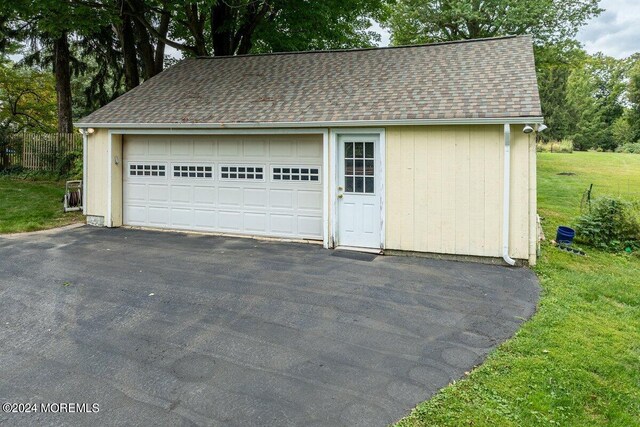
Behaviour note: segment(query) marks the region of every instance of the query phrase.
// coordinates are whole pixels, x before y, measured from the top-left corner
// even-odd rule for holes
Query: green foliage
[[[630,110],[626,110],[622,115],[615,120],[613,124],[611,129],[613,138],[617,142],[619,146],[630,143],[634,142],[635,134],[634,130],[632,126],[632,113]]]
[[[545,142],[540,140],[536,145],[537,152],[563,153],[573,153],[573,141],[566,139],[559,141],[551,141]]]
[[[150,11],[162,11],[163,15],[169,17],[171,24],[165,41],[182,52],[185,56],[214,55],[218,56],[235,54],[370,46],[379,39],[379,34],[369,30],[371,19],[381,19],[384,0],[327,0],[319,1],[297,0],[228,0],[223,2],[214,0],[191,1],[187,3],[152,0],[142,0],[131,4],[138,4],[146,13],[134,17],[144,19],[146,27],[152,27],[159,18]]]
[[[19,165],[11,165],[7,167],[0,169],[0,176],[18,176],[23,174],[27,171],[23,166]]]
[[[623,153],[636,154],[640,154],[640,142],[635,142],[637,143],[628,143],[618,147],[615,152]]]
[[[397,0],[390,3],[388,17],[386,24],[392,30],[392,40],[395,45],[489,37],[518,34],[532,34],[538,44],[555,43],[571,39],[582,25],[602,11],[598,6],[598,0],[583,0],[575,2],[569,2],[562,0],[537,0],[531,1],[509,0]]]
[[[72,57],[81,59],[81,67],[77,67],[71,83],[73,103],[73,117],[78,118],[84,117],[108,103],[125,92],[124,83],[124,73],[121,64],[121,53],[108,46],[116,44],[112,29],[104,26],[93,36],[84,38],[73,44],[71,48]]]
[[[575,132],[575,121],[576,113],[569,104],[567,100],[568,92],[568,83],[569,77],[574,69],[581,66],[587,55],[574,41],[570,41],[551,45],[539,46],[535,48],[536,67],[542,111],[548,129],[538,136],[546,141],[566,139]]]
[[[8,63],[0,64],[0,134],[4,135],[17,133],[23,131],[41,131],[46,132],[55,130],[56,120],[55,110],[56,106],[56,98],[53,77],[47,73],[27,68],[13,67]]]
[[[6,177],[18,180],[37,181],[58,181],[67,177],[60,177],[57,171],[37,170],[25,168],[19,165],[13,165],[0,171],[0,176]]]
[[[575,121],[575,131],[572,137],[577,150],[583,150],[594,148],[600,148],[604,150],[613,150],[618,145],[613,136],[612,126],[622,115],[624,111],[620,101],[625,89],[624,75],[626,70],[622,62],[610,57],[600,54],[596,54],[587,58],[581,67],[575,68],[569,77],[567,100],[572,110],[576,112]]]
[[[108,23],[113,17],[110,9],[95,6],[100,2],[69,1],[57,0],[3,0],[0,4],[0,14],[10,17],[15,25],[10,34],[18,39],[26,37],[34,41],[38,39],[54,39],[67,32],[74,31],[80,34],[89,34],[93,32],[97,25]],[[20,28],[24,31],[15,32],[16,28]]]
[[[67,133],[70,116],[81,117],[104,105],[141,82],[161,72],[165,65],[175,61],[164,54],[168,47],[181,51],[184,56],[207,55],[228,55],[265,52],[372,46],[381,37],[370,29],[372,19],[382,20],[384,0],[333,0],[319,1],[297,0],[200,0],[185,2],[173,2],[162,0],[128,0],[124,1],[88,0],[69,1],[51,0],[5,0],[0,3],[0,53],[22,51],[24,64],[55,73],[59,98],[65,102],[58,103],[60,128]],[[65,46],[71,44],[70,53],[54,46]],[[69,62],[69,70],[63,65]]]
[[[640,53],[637,53],[629,59],[630,65],[628,76],[629,81],[628,86],[627,97],[632,107],[628,111],[627,121],[629,126],[630,137],[628,137],[631,142],[636,142],[640,141]]]
[[[57,163],[57,168],[56,172],[60,179],[64,178],[73,179],[82,179],[83,173],[83,157],[81,149],[80,151],[74,151],[68,152],[61,156]]]
[[[579,217],[575,226],[577,239],[592,246],[603,250],[622,251],[627,247],[640,248],[640,204],[613,197],[603,197],[595,200],[588,211]]]
[[[380,39],[379,34],[370,30],[371,23],[370,19],[381,19],[383,11],[383,0],[329,0],[319,1],[282,0],[273,2],[273,7],[280,9],[274,19],[261,22],[255,32],[252,53],[313,50],[346,48],[374,46]]]

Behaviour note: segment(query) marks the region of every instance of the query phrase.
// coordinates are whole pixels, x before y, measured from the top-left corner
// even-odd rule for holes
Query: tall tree
[[[56,85],[58,120],[57,132],[61,133],[73,133],[71,82],[70,52],[68,35],[67,31],[60,31],[59,35],[53,39],[53,48],[55,61],[54,66],[54,70]]]
[[[57,100],[58,132],[73,132],[72,114],[71,67],[70,40],[73,34],[81,35],[91,33],[101,20],[102,10],[70,0],[32,0],[28,2],[20,0],[4,0],[0,5],[0,16],[10,16],[12,34],[14,38],[20,41],[27,42],[36,49],[42,49],[49,50],[53,56],[51,63],[54,75]],[[48,55],[37,55],[42,58]]]
[[[106,25],[96,29],[94,34],[80,38],[77,42],[72,45],[72,57],[82,58],[82,67],[72,80],[72,86],[74,113],[74,117],[83,117],[111,101],[125,92],[124,75],[122,53],[117,36],[111,25]]]
[[[149,31],[150,35],[169,46],[182,51],[185,55],[193,56],[246,54],[255,51],[292,50],[370,45],[378,35],[368,29],[371,25],[370,18],[379,18],[383,10],[383,0],[354,0],[346,2],[341,0],[327,0],[320,2],[310,2],[306,0],[210,0],[184,3],[148,0],[125,0],[130,7],[132,16]],[[171,21],[170,29],[166,34],[161,33],[163,21],[156,18],[157,14]]]
[[[475,0],[397,0],[389,5],[389,17],[386,23],[391,28],[393,44],[406,44],[480,38],[518,34],[532,34],[538,44],[554,43],[572,38],[580,27],[592,17],[597,15],[603,10],[598,7],[599,0]]]
[[[50,70],[55,74],[59,131],[71,131],[73,113],[83,115],[162,71],[168,59],[164,52],[167,47],[179,50],[185,56],[208,55],[230,55],[262,52],[371,46],[379,36],[369,29],[372,19],[380,19],[385,0],[325,0],[321,2],[302,0],[202,0],[179,2],[168,0],[5,0],[0,4],[0,32],[6,27],[11,30],[8,39],[25,45],[25,63]],[[8,45],[7,40],[2,40],[0,47]]]
[[[601,54],[597,54],[587,58],[581,66],[573,70],[569,78],[567,99],[570,107],[575,113],[575,131],[572,137],[577,149],[600,148],[606,150],[613,150],[619,144],[613,139],[612,126],[617,119],[622,116],[624,111],[621,101],[625,86],[624,78],[625,72],[624,62]]]
[[[629,132],[629,142],[640,142],[640,53],[638,53],[630,58],[630,69],[628,75],[628,81],[627,96],[630,103],[630,108],[627,117]]]
[[[569,77],[574,70],[582,66],[587,57],[586,53],[580,48],[577,42],[569,41],[536,48],[536,68],[542,109],[548,130],[539,135],[544,140],[560,140],[571,137],[575,132],[577,113],[567,101]]]

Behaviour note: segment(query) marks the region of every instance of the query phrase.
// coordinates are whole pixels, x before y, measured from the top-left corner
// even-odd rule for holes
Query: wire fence
[[[20,167],[31,170],[46,171],[55,171],[59,166],[61,161],[69,154],[75,152],[81,152],[82,148],[82,135],[75,133],[23,133],[9,136],[0,140],[0,170],[15,167]]]

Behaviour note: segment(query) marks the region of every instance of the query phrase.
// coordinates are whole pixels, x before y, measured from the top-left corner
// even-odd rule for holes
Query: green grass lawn
[[[580,257],[561,252],[548,244],[543,244],[543,253],[535,270],[540,279],[543,291],[538,312],[515,336],[492,353],[486,361],[466,378],[444,389],[432,399],[419,405],[409,416],[399,422],[400,426],[626,426],[640,426],[640,257],[636,254],[609,254],[585,247],[588,257]],[[593,195],[617,195],[627,198],[640,198],[640,155],[604,153],[577,153],[570,154],[538,154],[538,190],[539,214],[546,219],[543,224],[548,239],[554,238],[557,224],[571,225],[575,216],[579,214],[583,191],[593,182]],[[576,175],[557,175],[562,172],[570,172]]]
[[[78,212],[63,213],[62,205],[62,198],[64,194],[64,181],[56,181],[28,180],[4,176],[0,178],[0,234],[40,230],[69,224],[82,221],[82,215]]]

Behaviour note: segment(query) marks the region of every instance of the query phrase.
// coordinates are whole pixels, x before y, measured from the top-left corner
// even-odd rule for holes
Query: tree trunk
[[[137,46],[142,62],[143,75],[145,80],[150,78],[157,74],[155,64],[154,50],[147,30],[139,20],[134,20],[134,29],[137,41]]]
[[[220,1],[211,7],[211,18],[210,16],[211,35],[214,53],[215,56],[228,56],[234,54],[233,45],[234,32],[230,29],[233,28],[233,10],[226,2]]]
[[[155,51],[155,68],[156,74],[162,72],[164,67],[165,43],[158,38]],[[166,37],[169,28],[170,16],[167,12],[163,12],[160,19],[160,24],[158,28],[158,32],[162,37]]]
[[[125,82],[125,87],[127,91],[137,87],[140,83],[134,34],[131,18],[128,14],[122,13],[120,17],[121,19],[121,23],[116,25],[116,30],[122,49],[123,55]]]
[[[207,52],[205,40],[204,30],[206,18],[203,14],[199,14],[198,5],[195,3],[185,5],[185,14],[187,18],[186,25],[194,39],[196,52],[198,56],[206,56]]]
[[[144,16],[142,20],[134,17],[144,14],[145,6],[142,0],[127,0],[124,8],[122,9],[124,13],[130,14],[132,22],[136,45],[142,64],[143,77],[146,80],[159,73],[163,69],[156,66],[156,52],[154,48],[154,44],[148,29],[143,22]],[[168,31],[169,16],[167,12],[161,12],[159,28],[158,33],[164,37]],[[158,41],[158,46],[162,52],[162,56],[164,56],[164,43]]]
[[[73,133],[72,110],[71,81],[70,56],[68,34],[64,31],[59,37],[54,40],[54,63],[55,85],[57,100],[57,107],[58,129],[59,133]]]

